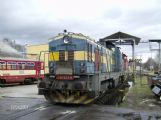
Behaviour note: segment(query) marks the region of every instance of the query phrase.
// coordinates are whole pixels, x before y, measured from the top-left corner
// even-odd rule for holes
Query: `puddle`
[[[142,119],[140,114],[136,113],[127,113],[120,115],[121,116],[127,120],[141,120]]]
[[[64,112],[60,112],[63,114],[72,114],[77,112],[75,111],[68,110]]]
[[[161,102],[158,98],[154,97],[150,98],[147,98],[142,100],[139,104],[142,105],[146,105],[150,107],[157,107],[161,106]]]
[[[160,120],[161,119],[161,115],[158,115],[154,113],[144,112],[143,112],[139,111],[141,112],[137,112],[123,113],[117,115],[120,116],[126,119],[127,120]]]
[[[142,104],[143,104],[150,101],[150,99],[142,99],[144,100],[139,103]]]
[[[152,107],[154,107],[157,106],[151,103],[147,106]]]

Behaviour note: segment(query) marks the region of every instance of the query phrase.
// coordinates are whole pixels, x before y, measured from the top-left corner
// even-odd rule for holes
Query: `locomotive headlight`
[[[63,40],[65,44],[71,43],[70,42],[70,37],[66,35],[66,36],[63,37]]]
[[[66,37],[64,40],[65,45],[66,44],[70,42],[69,41]]]

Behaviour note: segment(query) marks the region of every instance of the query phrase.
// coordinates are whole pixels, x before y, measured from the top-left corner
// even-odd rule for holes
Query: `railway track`
[[[35,120],[43,119],[45,118],[41,118],[41,114],[42,115],[47,117],[45,119],[52,120],[59,120],[72,119],[76,119],[76,117],[79,117],[75,114],[82,114],[83,111],[83,114],[85,109],[85,111],[91,108],[89,107],[91,106],[74,105],[61,104],[55,105],[51,104],[47,102],[43,102],[43,103],[38,104],[27,109],[23,110],[17,110],[6,116],[1,117],[1,120],[27,120],[31,118]],[[105,94],[103,94],[94,102],[97,104],[116,104],[117,101],[118,103],[118,98],[117,100],[118,95],[124,95],[122,93],[124,92],[120,91],[123,88],[120,87],[116,90],[114,90],[112,89]],[[113,96],[117,96],[115,97],[112,99]],[[43,114],[46,112],[48,114]],[[119,91],[121,92],[119,93],[117,93]],[[115,95],[112,95],[113,94]]]
[[[45,109],[50,106],[52,105],[48,103],[42,103],[44,104],[39,104],[28,109],[24,110],[17,110],[13,113],[7,116],[8,117],[4,116],[5,117],[0,119],[2,120],[17,120],[17,119],[27,115],[32,114],[35,112]]]
[[[98,120],[96,119],[102,120],[106,120],[107,118],[112,119],[120,120],[121,119],[139,119],[137,120],[152,119],[157,120],[161,118],[161,116],[160,111],[148,112],[150,111],[139,112],[141,111],[135,111],[131,109],[128,109],[115,107],[103,105],[94,105],[96,104],[86,106],[78,105],[68,105],[60,104],[56,105],[50,104],[46,102],[42,102],[44,103],[37,104],[34,106],[33,106],[28,109],[24,110],[18,110],[11,113],[13,114],[7,114],[1,117],[0,116],[0,120],[69,120],[67,119],[74,120],[82,120],[86,119],[91,120]]]

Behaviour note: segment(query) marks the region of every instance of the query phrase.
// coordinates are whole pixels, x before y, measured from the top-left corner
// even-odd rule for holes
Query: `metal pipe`
[[[132,50],[132,54],[133,66],[132,64],[133,70],[133,79],[135,84],[135,39],[133,39]]]
[[[161,42],[159,42],[159,71],[161,71],[160,64],[161,66],[161,57],[160,48],[161,48],[160,44]]]

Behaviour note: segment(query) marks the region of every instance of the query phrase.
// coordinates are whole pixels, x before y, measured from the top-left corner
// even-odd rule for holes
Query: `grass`
[[[139,77],[137,79],[136,77],[135,84],[132,89],[131,91],[133,94],[137,94],[138,98],[139,97],[151,96],[152,93],[151,90],[148,85],[147,78],[148,77],[142,77],[141,81]]]
[[[145,107],[143,108],[147,107],[147,109],[152,109],[148,107],[147,104],[152,104],[148,102],[152,101],[154,96],[152,92],[147,83],[147,77],[142,77],[142,82],[138,76],[135,80],[135,85],[132,86],[132,87],[127,94],[125,100],[120,106],[121,107],[131,107],[135,109],[141,108]]]

